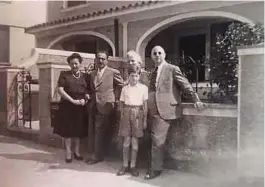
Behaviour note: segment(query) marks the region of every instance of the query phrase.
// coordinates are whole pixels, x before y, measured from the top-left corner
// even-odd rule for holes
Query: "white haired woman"
[[[126,58],[128,63],[137,65],[137,66],[141,67],[140,78],[139,82],[147,86],[148,88],[149,84],[149,77],[148,72],[147,72],[143,69],[142,68],[143,63],[141,58],[139,54],[136,52],[132,50],[130,50],[129,52],[128,50],[126,57],[128,58]]]

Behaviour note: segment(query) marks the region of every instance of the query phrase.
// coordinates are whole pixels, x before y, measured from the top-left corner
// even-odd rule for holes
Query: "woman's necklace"
[[[77,79],[79,79],[81,74],[80,73],[79,71],[75,73],[72,73],[73,77]]]

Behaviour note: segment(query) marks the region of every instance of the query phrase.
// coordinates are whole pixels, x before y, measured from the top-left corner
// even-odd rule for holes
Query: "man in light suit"
[[[94,151],[92,159],[87,160],[87,164],[95,164],[104,160],[104,146],[106,142],[105,137],[107,136],[107,132],[111,124],[110,124],[112,120],[110,116],[114,114],[116,100],[119,101],[120,94],[123,84],[123,80],[118,70],[111,68],[107,66],[108,60],[108,56],[107,52],[104,51],[96,53],[95,64],[96,69],[90,73],[90,81],[89,86],[91,91],[90,95],[91,99],[90,104],[90,111],[95,125],[94,144]]]
[[[155,63],[156,69],[151,73],[149,89],[148,106],[148,113],[151,124],[150,123],[152,144],[151,149],[151,167],[146,174],[145,179],[152,179],[157,177],[161,174],[163,167],[163,158],[164,160],[163,152],[164,144],[167,136],[168,130],[172,121],[181,117],[182,115],[181,99],[181,95],[184,94],[192,99],[195,104],[196,108],[203,108],[203,104],[200,100],[197,95],[188,81],[177,66],[169,64],[165,60],[166,55],[164,49],[160,46],[156,46],[152,49],[151,54],[152,59]]]

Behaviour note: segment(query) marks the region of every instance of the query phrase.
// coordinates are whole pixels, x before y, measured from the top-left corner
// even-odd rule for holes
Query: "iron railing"
[[[24,69],[17,73],[17,100],[17,113],[18,125],[21,125],[21,123],[23,127],[26,128],[32,129],[31,119],[32,119],[31,96],[31,82],[32,78],[29,71],[28,71]]]
[[[184,56],[184,55],[178,59],[174,62],[172,64],[178,65],[183,73],[191,83],[195,83],[195,90],[198,94],[199,89],[203,89],[199,85],[199,68],[203,68],[209,71],[209,76],[207,82],[207,88],[203,88],[209,91],[204,91],[203,95],[207,95],[207,99],[202,100],[205,102],[212,103],[237,103],[237,84],[233,87],[229,85],[226,89],[221,85],[216,84],[217,88],[217,90],[213,90],[213,86],[215,83],[215,76],[213,73],[213,68],[217,68],[218,67],[213,67],[213,65],[210,60],[205,60],[207,59],[203,58],[200,60],[195,60],[190,56]],[[191,78],[194,77],[195,72],[195,79]]]

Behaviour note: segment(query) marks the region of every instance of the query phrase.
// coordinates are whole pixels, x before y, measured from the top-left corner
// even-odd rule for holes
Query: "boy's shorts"
[[[143,136],[143,106],[133,106],[125,105],[121,114],[121,117],[119,129],[119,136],[128,137],[135,137],[139,138]]]

